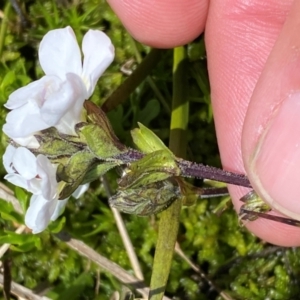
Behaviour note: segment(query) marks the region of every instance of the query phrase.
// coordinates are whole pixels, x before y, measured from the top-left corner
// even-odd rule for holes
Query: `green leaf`
[[[0,199],[0,213],[1,217],[5,220],[7,220],[21,224],[23,223],[23,216],[22,216],[15,211],[12,204],[4,200]]]
[[[138,113],[137,119],[143,122],[146,126],[156,117],[157,117],[160,111],[160,105],[159,101],[155,99],[152,99],[147,102],[145,107]]]
[[[17,252],[27,252],[33,250],[40,249],[41,247],[40,239],[39,238],[39,242],[35,241],[29,241],[17,246],[13,245],[10,246],[10,249]]]
[[[0,212],[3,213],[9,213],[13,211],[14,211],[13,205],[11,203],[6,201],[2,199],[0,199]]]
[[[40,244],[40,238],[37,236],[36,235],[20,234],[14,233],[16,232],[5,231],[5,234],[1,235],[0,238],[0,244],[8,243],[11,244],[20,246],[25,245],[29,243],[33,243],[37,248]]]
[[[70,299],[82,299],[82,293],[86,287],[87,286],[88,286],[92,287],[93,285],[94,280],[92,276],[92,274],[88,273],[85,272],[78,276],[78,277],[72,284],[69,288],[64,291],[60,293],[59,297],[57,299],[61,300]]]
[[[14,71],[8,71],[10,72],[6,73],[0,85],[1,90],[2,89],[4,89],[8,86],[11,85],[15,82],[16,78],[15,73]]]
[[[137,188],[154,182],[161,181],[173,176],[180,176],[180,170],[177,165],[174,158],[173,154],[166,150],[157,150],[159,151],[152,152],[146,155],[141,159],[132,163],[125,171],[126,175],[121,178],[119,182],[119,187],[123,189],[130,188]]]
[[[66,218],[64,217],[60,217],[62,218],[58,218],[55,222],[51,222],[48,227],[48,230],[53,233],[59,233],[64,227],[66,222]]]
[[[18,200],[21,206],[23,211],[25,212],[27,209],[29,205],[29,193],[23,189],[19,187],[16,186],[14,190],[15,192],[16,197]]]
[[[14,211],[13,211],[9,213],[8,214],[4,212],[0,212],[1,216],[4,220],[6,220],[18,223],[18,224],[22,224],[23,222],[23,217],[19,215],[19,214]]]
[[[145,153],[150,153],[159,150],[163,150],[168,151],[173,157],[173,154],[169,149],[152,131],[142,124],[138,122],[139,129],[137,128],[133,129],[131,132],[134,144],[136,145],[138,149]]]

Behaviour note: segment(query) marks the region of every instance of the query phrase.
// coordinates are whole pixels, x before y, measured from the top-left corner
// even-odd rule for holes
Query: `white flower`
[[[60,215],[63,211],[66,205],[69,198],[63,200],[59,200],[56,198],[49,200],[45,199],[42,195],[32,195],[30,201],[30,205],[26,213],[25,218],[25,222],[26,226],[32,229],[32,233],[36,234],[41,232],[46,229],[50,221],[55,221]],[[79,198],[88,188],[90,184],[86,184],[78,187],[76,191],[72,194],[75,198]]]
[[[3,127],[3,131],[12,139],[23,146],[38,147],[38,142],[32,135],[41,130],[54,126],[63,133],[70,134],[74,134],[74,125],[80,121],[81,113],[84,100],[88,99],[91,95],[99,78],[112,61],[114,57],[114,48],[110,40],[103,32],[96,30],[89,30],[83,38],[82,47],[84,58],[82,64],[80,49],[77,43],[75,35],[71,27],[67,27],[63,29],[52,30],[45,35],[40,45],[39,52],[39,58],[41,66],[46,75],[39,80],[19,89],[10,95],[6,107],[12,110],[7,116],[6,123]]]
[[[3,156],[3,164],[8,174],[4,178],[15,185],[19,186],[34,194],[40,194],[47,199],[54,199],[57,195],[58,184],[56,180],[56,167],[54,167],[46,156],[40,155],[36,156],[26,148],[22,147],[16,148],[10,145],[9,144]]]
[[[87,184],[81,185],[73,192],[72,196],[77,199],[81,197],[88,189],[90,185],[88,182]]]
[[[57,219],[67,203],[68,199],[58,200],[58,184],[56,180],[56,166],[53,165],[45,155],[38,155],[37,157],[26,148],[22,147],[16,148],[10,145],[9,144],[3,157],[3,163],[5,168],[8,173],[5,177],[5,179],[17,186],[24,188],[33,194],[30,201],[30,205],[25,216],[25,223],[34,233],[38,233],[44,230],[48,226],[49,222]],[[75,198],[79,198],[88,188],[90,184],[86,184],[78,187],[76,191],[72,194]]]
[[[32,229],[32,233],[36,234],[41,232],[46,229],[55,211],[57,206],[59,206],[60,213],[63,208],[64,208],[66,204],[68,199],[63,200],[59,200],[55,199],[49,200],[45,199],[42,195],[32,195],[30,201],[30,205],[26,213],[25,218],[25,222],[26,226]],[[58,217],[59,213],[57,216]]]

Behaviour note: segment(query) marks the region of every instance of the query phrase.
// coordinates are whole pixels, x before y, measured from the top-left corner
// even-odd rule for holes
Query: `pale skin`
[[[135,39],[150,46],[160,48],[171,48],[188,43],[205,31],[205,37],[213,108],[219,147],[224,168],[231,171],[247,174],[255,190],[280,211],[300,220],[300,146],[300,91],[300,43],[300,0],[255,0],[249,1],[235,0],[209,0],[108,0],[109,4]],[[246,225],[257,236],[271,243],[286,246],[300,246],[300,229],[267,220],[259,219]],[[248,190],[244,188],[229,186],[234,205],[237,211],[242,204],[239,200]]]

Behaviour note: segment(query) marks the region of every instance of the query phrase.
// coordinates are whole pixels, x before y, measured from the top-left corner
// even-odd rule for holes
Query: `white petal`
[[[57,199],[51,200],[52,201],[47,200],[40,195],[32,195],[30,202],[30,205],[26,213],[25,218],[25,222],[26,226],[32,229],[33,233],[35,234],[40,232],[46,229],[55,210]]]
[[[18,174],[12,173],[10,174],[5,175],[4,179],[5,179],[14,185],[18,186],[25,189],[30,192],[28,184],[28,180],[27,180],[23,177]]]
[[[45,35],[40,44],[39,51],[39,60],[42,67],[46,75],[54,75],[58,76],[62,79],[64,79],[66,73],[74,73],[80,75],[82,71],[81,53],[77,42],[76,37],[71,27],[69,26],[63,29],[58,29],[50,31]]]
[[[66,79],[61,86],[59,90],[51,95],[44,104],[41,110],[42,117],[44,121],[52,126],[57,126],[63,122],[66,122],[65,116],[72,115],[68,119],[68,128],[73,126],[80,121],[80,117],[83,107],[83,103],[86,98],[87,94],[86,89],[81,79],[78,75],[70,73],[71,74],[67,74]],[[71,132],[61,132],[70,134],[75,132],[73,127]]]
[[[12,166],[13,157],[16,151],[16,148],[11,145],[8,145],[5,152],[3,156],[3,164],[7,173],[14,173],[15,171],[15,170]]]
[[[41,179],[41,186],[42,194],[45,198],[49,200],[53,199],[57,197],[57,192],[58,184],[56,180],[56,167],[54,167],[46,156],[42,155],[38,155],[37,158],[37,172],[39,176]]]
[[[32,135],[29,136],[20,138],[13,138],[14,141],[21,146],[27,147],[33,149],[38,148],[40,146],[38,140]]]
[[[72,196],[77,199],[81,197],[88,189],[90,185],[88,182],[87,184],[81,185],[73,192]]]
[[[33,194],[38,195],[42,195],[42,181],[39,177],[35,177],[37,178],[34,178],[29,181],[28,180],[28,185],[27,190]]]
[[[12,139],[17,138],[22,138],[27,137],[38,131],[48,128],[50,126],[44,122],[40,115],[40,111],[38,107],[32,103],[28,103],[21,107],[13,110],[7,114],[6,120],[6,124],[4,124],[3,129],[4,133]]]
[[[41,130],[46,129],[57,124],[72,104],[74,94],[79,88],[74,91],[74,82],[71,83],[62,81],[56,76],[44,76],[35,86],[35,90],[31,90],[31,94],[27,101],[27,103],[15,109],[8,114],[6,120],[7,123],[3,126],[3,130],[11,139],[26,138]],[[69,92],[67,94],[65,86],[67,84]],[[76,85],[82,79],[77,79]],[[86,93],[85,88],[82,93]],[[82,82],[79,86],[82,87]],[[66,100],[69,103],[65,104]],[[23,142],[22,145],[26,145]]]
[[[49,79],[44,76],[44,77],[16,90],[10,95],[5,107],[9,109],[15,109],[20,107],[26,104],[31,99],[33,99],[37,97],[41,92],[44,88],[46,83],[44,82],[48,80]]]
[[[69,198],[62,200],[58,200],[56,205],[55,210],[51,217],[51,221],[55,221],[60,215],[63,211],[67,203]]]
[[[100,31],[96,30],[89,30],[83,38],[82,49],[84,56],[82,77],[87,87],[89,97],[93,92],[96,84],[99,78],[104,72],[114,59],[114,47],[111,42],[110,38],[104,33]]]
[[[37,175],[36,159],[35,155],[26,148],[24,147],[18,147],[13,158],[13,165],[15,169],[20,175],[21,176],[28,180],[29,180],[36,177]]]

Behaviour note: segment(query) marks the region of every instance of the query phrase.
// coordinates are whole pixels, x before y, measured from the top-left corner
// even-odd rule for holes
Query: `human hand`
[[[133,37],[145,44],[159,48],[169,48],[185,44],[193,40],[205,29],[205,35],[209,73],[211,86],[211,95],[219,147],[224,168],[231,171],[247,174],[255,190],[274,208],[293,218],[300,219],[300,190],[298,186],[300,162],[300,72],[300,35],[298,31],[300,27],[300,2],[289,0],[249,1],[228,1],[216,0],[212,1],[186,0],[179,1],[165,0],[156,1],[144,0],[108,0],[109,3]],[[286,246],[300,245],[300,229],[263,219],[246,224],[254,234],[271,243]],[[249,191],[245,188],[230,186],[230,191],[236,210],[241,206],[240,198]]]

